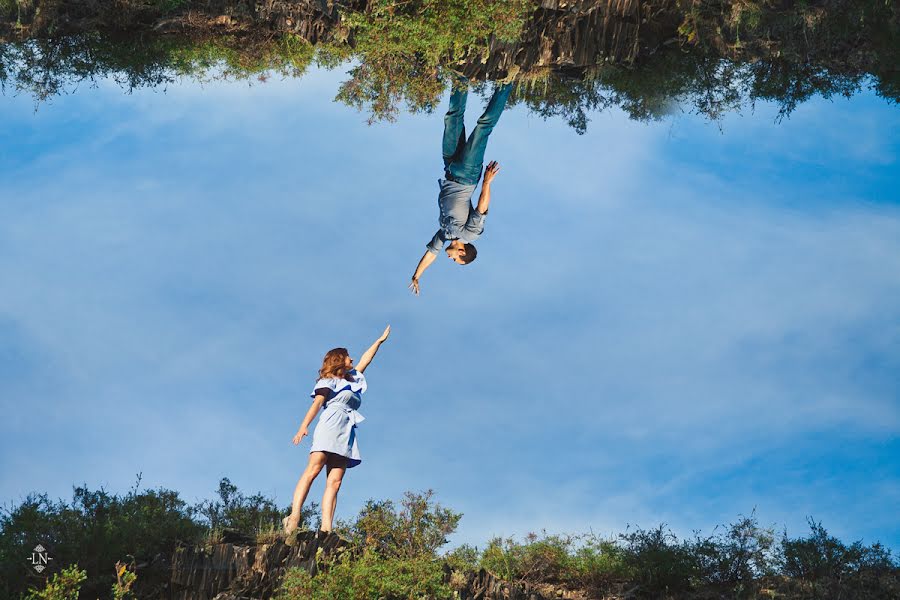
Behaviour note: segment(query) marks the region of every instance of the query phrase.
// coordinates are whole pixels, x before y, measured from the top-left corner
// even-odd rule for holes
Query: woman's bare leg
[[[339,490],[346,470],[346,458],[342,457],[332,457],[327,464],[327,469],[326,484],[322,502],[322,518],[321,531],[331,531],[335,512],[337,496]]]
[[[298,527],[300,519],[302,506],[307,496],[312,483],[325,465],[328,459],[326,452],[311,452],[309,456],[309,462],[304,472],[301,476],[295,488],[293,498],[291,515],[286,519],[285,533],[289,533]]]

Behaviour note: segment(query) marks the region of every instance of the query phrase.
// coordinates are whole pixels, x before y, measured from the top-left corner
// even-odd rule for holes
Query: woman
[[[361,403],[361,394],[367,390],[367,384],[363,374],[384,341],[388,338],[390,331],[390,325],[362,356],[354,370],[353,361],[345,348],[335,348],[326,353],[317,383],[312,394],[313,402],[293,440],[295,446],[308,434],[308,427],[324,404],[324,409],[313,434],[308,465],[299,480],[294,492],[291,514],[283,519],[284,533],[289,534],[298,527],[301,514],[301,509],[311,485],[322,469],[326,467],[326,484],[322,502],[321,531],[331,531],[337,496],[346,469],[357,466],[361,461],[356,440],[356,425],[365,419],[357,411]]]

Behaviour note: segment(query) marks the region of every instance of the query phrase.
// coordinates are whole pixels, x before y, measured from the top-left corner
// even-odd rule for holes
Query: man
[[[468,80],[461,78],[462,87],[453,90],[445,120],[443,139],[444,178],[438,180],[440,190],[438,200],[440,212],[439,221],[440,228],[426,246],[426,251],[418,264],[409,287],[417,296],[419,292],[419,279],[434,260],[446,242],[450,242],[445,251],[450,259],[462,265],[471,263],[478,255],[472,242],[482,234],[485,219],[490,203],[490,185],[500,168],[496,161],[491,161],[485,170],[481,193],[476,207],[472,207],[471,200],[481,175],[485,151],[489,135],[499,119],[513,86],[510,82],[497,88],[468,140],[465,135],[464,115],[468,91]]]

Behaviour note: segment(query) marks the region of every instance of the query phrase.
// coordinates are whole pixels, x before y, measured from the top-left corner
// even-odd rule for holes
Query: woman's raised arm
[[[372,361],[380,346],[388,338],[391,329],[389,324],[381,336],[364,352],[355,368],[358,372],[363,373],[367,367]]]

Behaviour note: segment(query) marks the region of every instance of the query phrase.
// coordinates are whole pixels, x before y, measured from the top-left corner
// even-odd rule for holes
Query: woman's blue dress
[[[361,394],[366,391],[367,385],[364,375],[353,368],[348,374],[354,381],[335,378],[320,379],[316,384],[310,396],[314,398],[317,390],[325,388],[331,391],[330,398],[326,399],[325,407],[314,430],[310,452],[323,451],[346,457],[348,469],[354,467],[361,463],[356,436],[356,426],[365,419],[357,410],[361,404]]]

